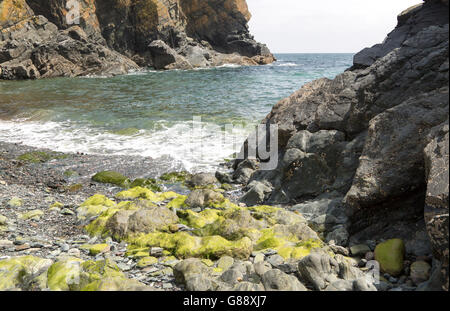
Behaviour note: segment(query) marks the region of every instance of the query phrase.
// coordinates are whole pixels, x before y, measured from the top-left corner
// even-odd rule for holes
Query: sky
[[[249,22],[251,32],[259,42],[266,43],[273,53],[355,53],[365,48],[382,42],[388,33],[393,30],[397,23],[397,15],[409,7],[422,2],[421,0],[246,0],[253,18]]]

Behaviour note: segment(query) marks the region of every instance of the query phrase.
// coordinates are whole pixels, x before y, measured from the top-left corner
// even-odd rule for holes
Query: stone
[[[217,263],[217,267],[223,270],[223,271],[228,270],[232,265],[233,267],[234,262],[235,262],[233,258],[229,256],[224,256],[220,258]]]
[[[347,243],[349,238],[349,234],[345,227],[343,226],[338,226],[336,229],[326,235],[326,241],[336,241],[334,242],[338,245],[344,246],[348,244]]]
[[[366,254],[367,253],[371,251],[371,250],[367,245],[361,244],[357,244],[359,245],[354,245],[350,247],[350,251],[353,256],[365,256]]]
[[[33,210],[28,212],[27,212],[20,215],[20,219],[25,220],[39,220],[44,214],[45,213],[41,210]]]
[[[235,285],[236,284],[244,279],[244,274],[240,271],[236,269],[229,269],[222,274],[220,278],[221,280],[222,281],[231,285]]]
[[[427,262],[421,261],[416,261],[411,265],[410,270],[410,276],[415,285],[419,285],[419,284],[429,280],[429,279],[431,275],[431,267]]]
[[[144,268],[155,264],[158,263],[158,259],[154,257],[148,256],[150,257],[145,257],[140,259],[137,264],[138,267],[140,268]]]
[[[246,292],[261,292],[265,290],[264,286],[261,284],[257,284],[250,282],[241,282],[239,283],[233,287],[232,291],[237,292],[241,291]]]
[[[135,233],[150,233],[164,228],[172,224],[176,224],[179,220],[176,214],[167,208],[165,207],[156,207],[149,209],[142,209],[137,211],[130,216],[128,220],[128,231]]]
[[[90,247],[89,248],[89,254],[93,256],[104,253],[109,252],[110,248],[111,247],[107,244],[96,244],[98,245],[93,245]]]
[[[199,260],[201,259],[191,258],[182,261],[175,265],[173,269],[174,276],[177,283],[181,284],[186,285],[188,280],[199,275],[205,275],[209,274],[208,267]]]
[[[199,189],[191,192],[185,202],[186,205],[192,207],[208,207],[215,204],[219,204],[223,202],[225,200],[224,199],[223,195],[215,191],[208,189]]]
[[[254,258],[254,264],[256,264],[260,262],[263,262],[265,259],[265,255],[261,253],[258,253]]]
[[[404,265],[405,247],[403,240],[399,239],[393,239],[382,243],[378,244],[375,250],[375,258],[380,264],[381,271],[388,273],[393,276],[399,276],[403,270]]]
[[[206,173],[200,173],[192,176],[187,182],[188,185],[195,188],[196,187],[204,187],[209,185],[213,185],[219,182],[218,181],[217,179],[214,175]]]
[[[353,290],[356,291],[378,291],[376,287],[372,283],[368,282],[366,278],[363,277],[353,281]]]
[[[268,194],[272,193],[272,188],[263,183],[255,181],[254,181],[247,186],[248,191],[244,194],[244,196],[240,198],[240,201],[244,203],[248,206],[252,206],[260,204],[262,204],[265,200]]]
[[[23,200],[20,198],[14,197],[10,199],[8,203],[8,206],[12,208],[19,207],[21,207],[23,204]]]
[[[32,256],[23,256],[19,257],[16,257],[0,260],[0,291],[23,289],[21,290],[30,290],[35,287],[41,290],[46,289],[45,278],[43,282],[36,281],[38,278],[44,276],[46,272],[53,263],[53,261],[49,259],[45,259]]]
[[[159,257],[163,256],[163,253],[164,249],[162,248],[156,247],[152,247],[150,250],[150,255],[152,256]]]
[[[67,251],[67,254],[72,257],[75,257],[80,258],[81,254],[80,250],[76,248],[72,248]]]
[[[300,276],[317,290],[322,290],[326,288],[328,284],[331,279],[338,279],[332,275],[337,275],[339,269],[339,265],[337,261],[330,257],[327,253],[323,252],[315,252],[301,259],[298,264],[298,268]]]
[[[271,255],[266,258],[266,261],[269,263],[274,267],[276,267],[284,263],[284,258],[282,256],[278,255]]]
[[[263,274],[262,278],[262,282],[266,291],[307,291],[306,287],[295,277],[291,275],[286,274],[280,270],[274,269]]]
[[[264,275],[266,272],[272,269],[272,266],[267,262],[266,262],[262,261],[264,262],[259,262],[254,264],[254,269],[256,274],[260,276]]]
[[[129,179],[120,173],[113,171],[105,171],[95,174],[92,178],[93,181],[101,183],[112,184],[123,187],[130,183]]]

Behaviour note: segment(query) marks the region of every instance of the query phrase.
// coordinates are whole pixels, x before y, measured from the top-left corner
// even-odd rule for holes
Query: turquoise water
[[[307,82],[323,77],[332,78],[352,65],[352,54],[280,54],[276,63],[266,66],[253,67],[225,66],[219,68],[184,71],[168,71],[164,72],[146,71],[110,78],[99,77],[65,78],[31,81],[0,82],[0,141],[18,142],[37,147],[45,147],[64,152],[82,152],[94,154],[125,154],[157,157],[168,155],[184,164],[188,170],[208,169],[232,154],[245,139],[255,125],[268,114],[275,103],[291,94]],[[228,123],[228,135],[224,135],[223,130]],[[233,131],[229,129],[231,125],[235,127]],[[197,130],[202,126],[202,131]]]

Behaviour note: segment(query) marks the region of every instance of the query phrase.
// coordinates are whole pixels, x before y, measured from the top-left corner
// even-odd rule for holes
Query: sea
[[[277,54],[275,63],[263,66],[249,66],[226,65],[216,68],[162,71],[145,70],[133,72],[126,75],[111,77],[94,76],[71,78],[60,78],[24,81],[0,81],[0,141],[16,143],[63,152],[77,152],[89,154],[138,156],[169,159],[189,171],[214,171],[218,164],[231,157],[237,151],[248,136],[265,117],[279,100],[287,97],[310,81],[323,77],[331,79],[352,66],[353,54]]]

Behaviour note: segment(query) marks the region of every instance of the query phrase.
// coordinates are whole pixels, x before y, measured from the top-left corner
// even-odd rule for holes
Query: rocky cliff
[[[213,0],[207,1],[185,0],[78,0],[79,10],[72,11],[75,7],[66,7],[67,0],[0,0],[0,79],[17,79],[95,74],[109,75],[125,73],[143,67],[153,67],[157,69],[189,69],[199,67],[219,66],[228,63],[251,65],[267,64],[275,60],[266,46],[256,42],[249,33],[247,23],[251,16],[248,10],[245,0]],[[78,17],[71,12],[79,12],[79,20],[69,24],[67,17]]]
[[[366,49],[355,55],[353,67],[333,80],[321,79],[307,84],[294,94],[276,104],[263,123],[279,125],[279,156],[278,167],[271,171],[258,170],[258,160],[235,161],[233,175],[216,174],[223,180],[247,183],[247,192],[241,200],[248,204],[280,204],[309,216],[310,223],[321,231],[327,241],[333,240],[342,245],[365,243],[369,240],[400,238],[406,241],[406,251],[415,258],[432,253],[443,264],[444,288],[448,289],[448,184],[448,144],[449,22],[447,1],[426,1],[401,13],[398,17],[398,25],[382,44]]]

